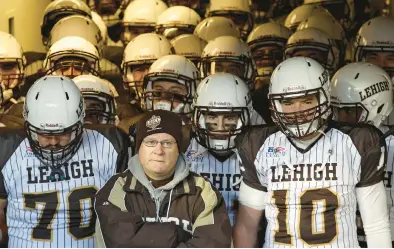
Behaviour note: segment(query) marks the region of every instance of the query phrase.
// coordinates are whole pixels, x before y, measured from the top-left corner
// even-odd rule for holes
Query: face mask
[[[184,106],[184,104],[182,103],[178,104],[177,107],[171,109],[172,105],[173,104],[167,101],[159,101],[154,103],[153,108],[155,110],[165,110],[170,111],[175,113],[179,113],[183,112]]]

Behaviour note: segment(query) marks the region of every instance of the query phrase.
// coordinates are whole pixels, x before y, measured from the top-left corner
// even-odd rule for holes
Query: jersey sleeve
[[[118,173],[122,172],[127,169],[128,165],[128,161],[131,155],[131,142],[129,136],[124,131],[117,127],[113,125],[85,125],[85,128],[95,130],[97,131],[107,138],[112,144],[118,155],[116,162],[116,172]]]
[[[267,187],[264,185],[262,185],[259,179],[259,174],[257,171],[255,164],[256,158],[260,149],[269,135],[276,131],[275,127],[260,126],[251,127],[236,137],[235,142],[238,152],[238,156],[240,161],[240,171],[244,181],[248,186],[261,191],[267,191]]]
[[[386,146],[384,142],[384,139],[380,139],[383,135],[378,129],[372,126],[368,125],[363,127],[354,128],[349,134],[361,157],[360,169],[360,174],[359,181],[356,187],[365,187],[373,185],[383,180],[386,161]]]
[[[0,199],[7,199],[8,194],[7,193],[5,181],[3,173],[3,170],[7,162],[23,140],[26,138],[25,133],[23,129],[13,129],[2,127],[0,129],[0,142],[1,146],[0,153]]]

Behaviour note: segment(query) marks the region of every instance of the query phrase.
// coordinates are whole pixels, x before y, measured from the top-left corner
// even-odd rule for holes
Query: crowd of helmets
[[[242,108],[248,111],[247,115],[239,115],[240,123],[233,129],[238,129],[243,125],[269,123],[275,122],[270,113],[270,101],[267,96],[271,75],[275,68],[284,60],[298,56],[310,57],[318,62],[328,71],[332,84],[332,104],[340,106],[349,103],[358,103],[363,113],[360,118],[381,120],[388,117],[392,108],[392,94],[380,103],[367,103],[368,99],[356,90],[353,96],[344,94],[349,87],[364,89],[371,85],[385,80],[373,79],[377,75],[381,75],[390,82],[394,72],[394,19],[388,16],[386,1],[368,0],[173,0],[54,0],[45,9],[41,26],[42,40],[47,49],[46,56],[36,73],[34,81],[51,80],[47,75],[67,76],[78,86],[85,100],[86,110],[85,123],[114,124],[131,133],[131,128],[143,112],[156,109],[166,109],[180,114],[186,123],[192,124],[196,133],[206,134],[201,114],[205,112],[220,112]],[[33,82],[27,82],[24,73],[26,65],[23,49],[12,35],[0,31],[1,124],[8,127],[23,126],[26,122],[38,128],[40,122],[29,116],[26,107],[23,112],[24,94]],[[372,78],[368,80],[356,77],[358,72],[370,72],[362,76]]]

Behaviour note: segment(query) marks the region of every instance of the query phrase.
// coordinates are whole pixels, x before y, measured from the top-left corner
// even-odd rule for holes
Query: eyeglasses
[[[159,142],[164,148],[172,148],[175,143],[176,145],[176,141],[172,141],[166,140],[162,141],[152,140],[143,140],[143,144],[148,147],[156,147]]]

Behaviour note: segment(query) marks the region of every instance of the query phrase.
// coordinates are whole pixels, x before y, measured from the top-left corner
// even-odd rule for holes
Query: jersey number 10
[[[339,201],[336,193],[327,188],[322,188],[320,189],[309,189],[301,193],[299,197],[298,220],[296,223],[298,227],[299,236],[302,241],[310,246],[316,246],[324,244],[330,244],[336,237],[338,233],[337,229],[336,210],[337,210]],[[277,210],[277,216],[278,228],[274,232],[274,239],[275,243],[289,245],[293,245],[292,240],[294,236],[291,235],[289,229],[289,211],[290,209],[288,204],[289,196],[289,190],[275,190],[273,192],[272,199],[274,199]],[[320,212],[321,216],[319,227],[322,227],[321,231],[317,231],[316,226],[316,214]],[[323,211],[317,210],[319,205],[318,203],[322,204]]]
[[[89,186],[91,187],[82,187],[73,189],[67,196],[66,200],[67,204],[68,228],[68,233],[76,240],[84,239],[94,235],[96,215],[93,209],[94,197],[97,191],[95,187]],[[55,191],[36,193],[23,193],[25,209],[32,210],[38,210],[37,204],[41,204],[44,205],[39,218],[38,216],[38,224],[33,229],[31,235],[32,240],[47,241],[52,241],[52,230],[51,225],[58,211],[59,205],[59,191]],[[90,208],[91,214],[89,224],[83,224],[82,208],[84,200],[88,200],[91,204]]]

